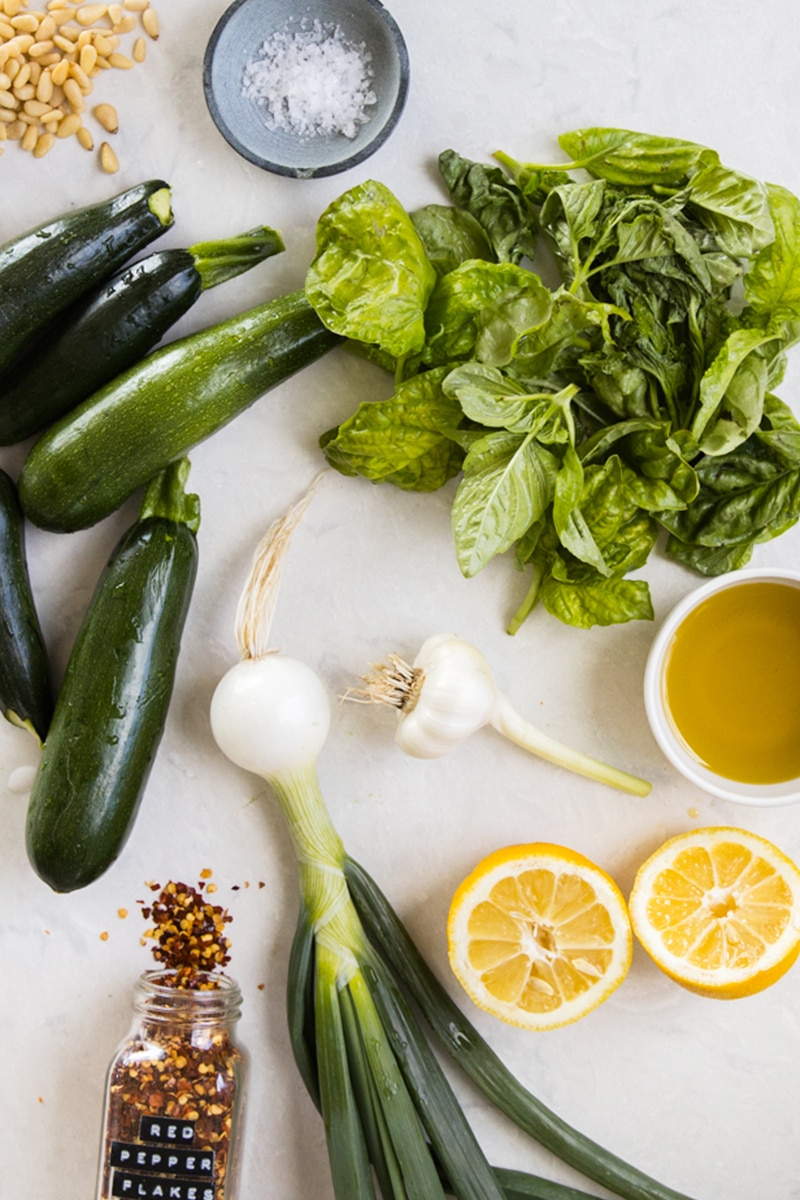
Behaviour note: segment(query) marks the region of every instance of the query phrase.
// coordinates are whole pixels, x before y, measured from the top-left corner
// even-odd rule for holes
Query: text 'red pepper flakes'
[[[153,1200],[236,1200],[240,1136],[246,1067],[245,1053],[234,1043],[233,1030],[240,1014],[241,994],[236,983],[221,970],[229,961],[230,942],[224,932],[232,917],[221,907],[211,904],[200,889],[170,881],[152,903],[140,906],[149,925],[143,940],[152,942],[151,951],[160,968],[143,973],[135,986],[133,1028],[117,1050],[108,1073],[105,1117],[97,1197],[102,1200],[128,1196]]]

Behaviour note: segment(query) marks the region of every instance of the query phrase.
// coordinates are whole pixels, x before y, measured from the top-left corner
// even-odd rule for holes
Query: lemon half
[[[639,868],[629,902],[633,930],[646,951],[667,975],[691,991],[707,996],[731,999],[752,995],[775,983],[792,966],[800,952],[800,870],[783,852],[763,838],[738,828],[712,827],[684,833],[667,841]]]
[[[577,1021],[605,1001],[626,976],[632,957],[632,932],[624,897],[613,880],[600,868],[573,850],[546,842],[502,848],[481,861],[456,890],[450,908],[447,930],[450,964],[458,980],[476,1005],[510,1024],[533,1030],[553,1029]]]

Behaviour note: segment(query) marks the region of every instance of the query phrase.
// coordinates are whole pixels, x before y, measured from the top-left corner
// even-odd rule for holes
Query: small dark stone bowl
[[[355,166],[377,151],[395,128],[405,105],[409,83],[409,64],[406,43],[393,17],[378,0],[309,0],[299,4],[294,0],[235,0],[221,17],[212,34],[205,53],[203,79],[206,101],[214,122],[228,143],[247,160],[270,172],[301,179],[336,174]],[[369,118],[352,138],[342,133],[301,137],[285,129],[268,129],[262,102],[242,94],[246,63],[257,57],[261,45],[279,30],[294,33],[317,22],[326,30],[338,29],[343,40],[368,52],[373,76],[370,85],[377,99],[364,110]]]

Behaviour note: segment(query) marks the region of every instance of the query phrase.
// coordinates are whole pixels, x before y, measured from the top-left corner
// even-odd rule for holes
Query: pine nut
[[[36,41],[43,41],[52,38],[57,28],[56,24],[52,17],[48,16],[41,20],[35,33]]]
[[[95,118],[105,131],[112,134],[117,132],[119,127],[117,110],[110,104],[104,103],[94,107],[93,114]]]
[[[112,68],[125,70],[132,69],[134,65],[133,61],[128,56],[115,52],[108,56],[108,63]]]
[[[35,34],[39,27],[39,21],[37,17],[32,14],[26,13],[22,13],[11,18],[10,23],[14,30],[19,33],[22,32],[31,34]]]
[[[119,169],[119,162],[114,151],[108,142],[102,142],[100,149],[100,161],[102,168],[106,173],[113,174]]]
[[[32,152],[34,149],[38,140],[38,129],[36,125],[28,125],[21,139],[21,143],[23,150]]]
[[[90,130],[85,125],[81,125],[75,134],[79,143],[85,150],[92,151],[94,148],[94,140]]]
[[[7,16],[12,17],[18,14],[21,10],[23,5],[21,0],[4,0],[3,9],[4,12]]]
[[[36,98],[43,102],[49,103],[52,98],[53,88],[52,75],[50,70],[44,70],[36,86]]]
[[[106,4],[93,4],[89,5],[83,5],[76,10],[75,18],[80,25],[87,26],[94,24],[108,14],[107,13],[108,9]]]
[[[56,48],[52,39],[49,39],[41,42],[35,42],[28,51],[30,57],[35,60],[39,60]]]
[[[99,54],[94,44],[87,44],[81,49],[79,63],[81,70],[88,76],[91,74],[95,67],[98,55]]]
[[[108,16],[113,26],[119,24],[122,20],[124,15],[122,7],[120,4],[110,4],[108,11]]]
[[[50,72],[53,83],[57,87],[61,87],[68,76],[70,63],[67,59],[62,59],[61,62],[54,66]]]
[[[142,12],[142,23],[145,30],[150,37],[154,40],[158,39],[160,32],[160,25],[157,12],[153,9],[149,7]]]
[[[0,107],[6,108],[11,110],[15,110],[19,108],[19,102],[17,98],[7,91],[0,91]]]
[[[136,19],[132,14],[123,15],[119,22],[114,23],[111,31],[115,34],[125,34],[130,32],[136,28]]]
[[[70,76],[62,85],[66,99],[74,112],[82,112],[85,106],[84,95],[80,87],[75,79]]]
[[[134,61],[140,63],[144,61],[146,57],[146,44],[145,39],[140,37],[134,43],[132,53]]]
[[[74,79],[84,94],[90,93],[93,89],[92,82],[77,62],[70,63],[69,72],[70,77]]]
[[[76,134],[81,127],[82,123],[80,114],[74,113],[69,113],[61,119],[57,127],[56,132],[58,139],[64,139]]]
[[[29,99],[24,103],[23,110],[30,116],[41,118],[45,112],[50,111],[50,106],[34,99]]]
[[[55,143],[55,136],[51,133],[47,132],[42,134],[37,139],[33,151],[34,157],[41,158],[50,151]]]
[[[124,0],[124,8],[130,12],[142,12],[148,8],[150,0]]]

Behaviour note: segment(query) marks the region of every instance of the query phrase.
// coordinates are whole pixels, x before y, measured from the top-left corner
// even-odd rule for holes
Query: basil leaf
[[[448,369],[441,369],[416,376],[400,385],[389,400],[362,403],[353,415],[339,427],[324,435],[320,442],[327,461],[342,474],[392,483],[405,490],[430,491],[438,489],[459,471],[464,453],[455,439],[455,431],[462,417],[459,405],[442,391],[441,383]]]
[[[794,320],[800,317],[800,201],[789,191],[775,185],[766,185],[775,234],[774,240],[757,254],[744,278],[744,290],[745,300],[755,315],[775,320]]]
[[[748,564],[752,557],[753,543],[730,546],[708,547],[685,543],[674,537],[670,537],[667,542],[666,553],[674,561],[706,576],[714,576],[738,569]]]
[[[552,404],[552,393],[529,394],[523,387],[496,368],[474,361],[455,368],[445,377],[442,385],[446,394],[456,399],[468,419],[490,428],[503,428],[515,432],[534,432],[537,436],[540,426],[549,414]]]
[[[424,313],[436,276],[411,219],[388,188],[372,180],[346,191],[323,212],[317,226],[315,255],[305,280],[306,296],[325,325],[340,335],[378,346],[381,350],[397,359],[420,350],[425,340]]]
[[[727,545],[746,544],[770,537],[796,520],[800,514],[800,468],[780,469],[770,460],[767,450],[748,443],[748,453],[740,453],[717,459],[707,458],[697,466],[701,487],[697,499],[682,512],[661,514],[659,519],[669,532],[685,543],[714,548]]]
[[[480,164],[462,157],[450,148],[440,154],[438,162],[440,173],[456,205],[470,213],[483,228],[499,261],[517,263],[524,257],[533,258],[536,247],[535,215],[517,185],[506,177],[501,169]]]
[[[773,337],[757,329],[738,329],[729,336],[714,361],[705,373],[700,384],[699,405],[691,427],[692,434],[704,453],[712,455],[724,454],[746,440],[760,424],[767,384],[765,361],[756,352]]]
[[[770,244],[775,238],[775,228],[770,210],[768,191],[764,184],[723,166],[716,161],[705,165],[692,177],[689,189],[689,203],[691,208],[698,211],[698,219],[712,231],[719,247],[731,256],[749,257]]]
[[[641,619],[652,620],[654,615],[648,584],[644,581],[621,579],[599,579],[577,583],[564,583],[551,576],[542,583],[540,593],[542,604],[549,613],[566,624],[580,628],[590,628],[597,625],[604,626]]]
[[[605,195],[605,185],[601,180],[582,184],[569,183],[553,188],[548,195],[540,213],[540,224],[551,240],[555,251],[560,258],[567,283],[580,276],[582,259],[581,242],[594,242],[598,235],[598,225]]]
[[[764,414],[761,427],[753,438],[768,449],[777,462],[784,466],[793,467],[800,466],[800,424],[789,407],[773,395],[766,395],[764,405]]]
[[[588,346],[597,340],[596,334],[607,344],[613,341],[609,323],[613,315],[628,320],[625,310],[600,302],[583,300],[559,288],[553,295],[549,316],[538,326],[522,331],[512,348],[512,362],[514,373],[524,379],[543,379],[565,366],[568,370],[577,352],[585,353]]]
[[[580,507],[583,498],[584,474],[582,465],[573,447],[568,446],[556,477],[553,504],[553,519],[555,528],[562,546],[581,561],[590,564],[600,575],[609,576],[611,572],[593,536],[586,518]]]
[[[593,127],[562,134],[558,140],[560,146],[573,160],[569,167],[586,169],[593,176],[618,184],[638,186],[673,186],[685,183],[701,163],[718,161],[716,153],[698,144],[673,138],[645,134],[623,129]]]
[[[655,522],[632,499],[627,483],[627,474],[620,458],[614,454],[603,465],[592,465],[585,468],[584,489],[581,505],[587,523],[612,573],[616,575],[643,565],[652,547],[656,534]]]
[[[409,214],[425,249],[427,255],[438,275],[444,275],[471,258],[495,261],[494,251],[480,223],[468,211],[444,205],[430,205]]]
[[[668,510],[682,510],[695,499],[699,491],[699,481],[696,470],[686,458],[684,450],[675,438],[670,436],[666,426],[660,425],[649,429],[636,431],[625,441],[622,452],[626,466],[625,478],[627,493],[638,507],[653,513],[662,513]]]
[[[530,436],[503,431],[489,434],[473,445],[463,463],[464,474],[457,490],[452,509],[452,523],[458,562],[462,572],[468,578],[478,573],[492,557],[509,549],[544,512],[553,496],[557,464],[552,454]]]
[[[550,306],[550,293],[535,274],[509,263],[493,263],[470,260],[439,279],[431,295],[425,318],[427,338],[423,354],[425,362],[434,367],[472,356],[481,330],[497,316],[495,305],[501,303],[521,302],[530,314],[530,320],[543,319]]]

